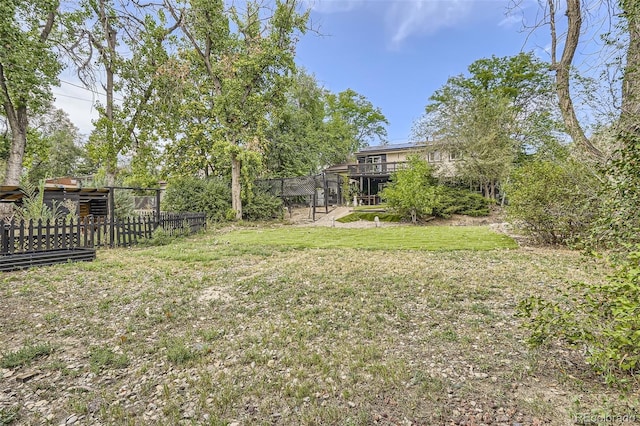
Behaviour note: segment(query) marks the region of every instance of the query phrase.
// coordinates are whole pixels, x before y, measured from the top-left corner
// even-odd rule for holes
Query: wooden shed
[[[45,186],[44,191],[44,203],[50,207],[53,207],[54,201],[59,206],[67,200],[71,200],[76,208],[76,213],[81,219],[91,215],[95,218],[107,217],[109,213],[110,188],[86,188],[68,187],[60,185],[61,186]],[[0,202],[5,203],[13,203],[17,205],[21,205],[25,192],[18,186],[0,186]]]

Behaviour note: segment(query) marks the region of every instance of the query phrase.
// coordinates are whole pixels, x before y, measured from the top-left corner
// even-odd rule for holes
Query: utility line
[[[95,100],[89,99],[87,99],[74,96],[57,93],[53,92],[54,95],[56,96],[60,96],[74,99],[93,103],[94,101]]]
[[[99,96],[107,96],[103,93],[89,88],[88,87],[72,83],[65,80],[60,80],[61,83],[64,83],[71,86],[82,89]],[[114,100],[121,101],[119,102],[124,102],[124,100],[119,98],[114,97]]]

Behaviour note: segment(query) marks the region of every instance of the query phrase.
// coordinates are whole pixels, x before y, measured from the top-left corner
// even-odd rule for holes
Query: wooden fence
[[[197,232],[206,228],[206,214],[194,213],[161,213],[160,216],[154,215],[148,215],[120,220],[94,220],[91,216],[83,220],[35,221],[12,221],[3,225],[0,234],[0,257],[14,254],[101,247],[124,247],[133,245],[144,239],[152,238],[154,230],[161,228],[169,235],[188,234]]]

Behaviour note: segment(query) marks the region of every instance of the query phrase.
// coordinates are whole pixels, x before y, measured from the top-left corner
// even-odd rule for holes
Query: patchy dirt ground
[[[292,208],[284,218],[293,224],[301,226],[325,226],[341,228],[359,228],[386,227],[405,225],[396,223],[384,222],[374,223],[376,222],[362,220],[348,223],[341,223],[336,220],[351,213],[353,209],[343,206],[330,206],[327,213],[321,209],[316,213],[316,221],[312,220],[312,210],[309,208]],[[475,217],[460,215],[454,215],[450,218],[446,219],[440,218],[435,218],[423,224],[426,226],[475,226],[488,225],[497,232],[503,233],[509,235],[514,238],[520,243],[527,243],[527,239],[523,236],[519,235],[513,231],[512,227],[506,222],[503,211],[499,208],[494,208],[489,216],[483,217]]]
[[[312,209],[307,207],[301,207],[293,208],[285,215],[285,219],[295,224],[301,224],[323,226],[331,225],[334,219],[338,219],[352,213],[352,208],[344,206],[330,206],[327,214],[323,208],[319,208],[316,212],[316,218],[315,223],[312,218]],[[504,212],[499,208],[494,208],[491,212],[489,216],[475,217],[460,215],[454,215],[450,218],[446,219],[438,218],[428,221],[425,225],[448,225],[453,226],[476,225],[486,225],[500,223],[505,223]],[[359,222],[343,223],[336,222],[336,226],[348,227],[354,223],[358,227],[362,227],[365,225],[375,227],[376,223],[369,221],[357,221]],[[383,223],[378,224],[381,226],[387,226],[398,225],[395,223]]]
[[[437,252],[346,249],[291,249],[233,244],[213,232],[161,247],[100,251],[96,262],[64,265],[4,274],[0,279],[0,424],[31,425],[269,425],[498,425],[502,426],[638,424],[639,388],[611,389],[586,366],[582,351],[553,346],[532,352],[524,342],[526,334],[516,313],[518,302],[528,295],[550,295],[573,281],[598,281],[608,272],[602,265],[586,263],[579,253],[549,248],[526,247],[514,250],[477,252],[465,251]]]

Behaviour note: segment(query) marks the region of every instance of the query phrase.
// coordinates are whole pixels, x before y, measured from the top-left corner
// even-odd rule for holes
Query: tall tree
[[[628,34],[628,43],[626,53],[626,60],[623,79],[622,90],[622,100],[620,121],[624,129],[634,134],[636,138],[640,137],[640,100],[640,4],[634,0],[620,0],[620,6],[622,10],[622,15],[626,30]]]
[[[336,94],[330,92],[319,85],[313,76],[300,72],[296,76],[288,91],[286,104],[272,116],[268,134],[269,146],[266,157],[267,165],[270,173],[279,176],[297,176],[320,172],[321,168],[347,161],[350,155],[372,142],[385,142],[387,120],[379,108],[375,107],[366,97],[350,89]]]
[[[11,132],[11,141],[4,179],[4,185],[18,185],[22,171],[22,165],[27,139],[28,120],[31,115],[43,111],[52,99],[51,86],[57,84],[57,78],[62,66],[52,47],[52,37],[56,21],[60,18],[59,1],[51,0],[7,0],[0,2],[0,73],[0,98]]]
[[[186,42],[182,55],[197,63],[199,72],[193,74],[201,91],[200,103],[209,107],[210,124],[213,128],[216,146],[222,148],[228,157],[231,166],[232,188],[232,206],[238,219],[242,219],[242,163],[253,159],[263,151],[264,136],[268,115],[276,108],[284,103],[284,96],[291,72],[295,69],[294,56],[297,33],[305,31],[308,14],[298,12],[299,0],[277,0],[272,10],[257,1],[247,1],[241,11],[236,5],[226,8],[223,0],[191,0],[182,5],[166,0],[166,5],[176,22],[183,11],[186,18],[179,24]]]
[[[348,147],[348,152],[352,153],[357,151],[373,142],[377,141],[383,144],[386,143],[387,132],[386,127],[389,123],[380,108],[376,107],[364,96],[351,89],[348,89],[337,94],[327,94],[326,99],[328,120],[339,133],[342,128],[346,133],[344,137]]]
[[[640,226],[640,194],[638,181],[640,158],[640,62],[640,3],[634,0],[607,0],[597,4],[607,9],[595,10],[582,0],[547,0],[543,5],[542,19],[535,27],[548,26],[550,36],[552,69],[555,73],[560,108],[568,131],[576,145],[581,147],[605,170],[606,178],[602,180],[604,185],[600,192],[603,200],[603,213],[594,232],[596,243],[616,248],[626,247],[629,242],[638,242],[636,229]],[[610,124],[612,137],[604,138],[609,145],[606,150],[595,145],[597,134],[590,138],[585,133],[585,124],[578,119],[569,76],[575,69],[575,55],[584,35],[598,30],[593,25],[589,26],[588,17],[600,14],[611,18],[609,29],[613,29],[611,33],[601,34],[606,43],[602,46],[603,51],[614,50],[609,56],[621,59],[613,64],[602,64],[611,75],[611,67],[621,67],[622,79],[611,81],[608,89],[622,98],[616,108],[617,113]],[[558,26],[567,28],[563,31],[557,31]]]
[[[287,93],[285,105],[272,115],[266,134],[269,143],[265,155],[265,165],[270,176],[285,177],[306,175],[318,172],[328,159],[326,158],[328,145],[325,130],[325,105],[324,101],[325,91],[318,83],[314,76],[300,70],[296,75]]]
[[[83,20],[80,32],[80,38],[75,45],[74,56],[82,80],[93,89],[99,79],[105,95],[105,103],[98,106],[99,117],[95,124],[95,130],[90,136],[88,148],[92,158],[100,163],[106,174],[108,184],[113,184],[117,170],[119,156],[129,153],[144,156],[152,151],[159,137],[154,130],[157,126],[156,101],[164,95],[158,84],[170,59],[165,47],[169,36],[179,25],[181,17],[169,24],[159,4],[128,2],[120,3],[114,0],[83,0],[80,4]],[[141,163],[140,158],[133,162]]]
[[[33,117],[30,124],[29,135],[30,142],[26,148],[24,164],[30,181],[36,186],[41,179],[54,177],[75,176],[91,174],[95,171],[86,154],[78,129],[70,120],[68,114],[62,110],[52,107],[44,114]]]
[[[556,0],[548,0],[548,15],[551,38],[551,70],[555,71],[556,88],[560,109],[567,132],[575,143],[581,146],[592,155],[598,158],[602,157],[602,153],[587,137],[577,117],[571,93],[571,71],[576,50],[578,46],[582,28],[581,0],[566,0],[566,7],[567,29],[564,39],[560,43],[556,22],[557,11],[560,2]],[[563,46],[561,56],[558,58],[558,49],[560,44]]]
[[[534,150],[544,149],[555,143],[557,133],[561,128],[554,105],[553,83],[547,71],[548,65],[537,59],[530,53],[522,53],[512,57],[493,57],[476,61],[469,66],[469,74],[450,77],[446,84],[432,95],[425,114],[414,126],[414,138],[420,141],[429,141],[430,149],[459,153],[464,160],[456,163],[457,175],[475,183],[480,183],[486,196],[493,198],[496,194],[496,186],[503,180],[518,157]]]
[[[580,122],[576,109],[571,75],[574,74],[576,53],[584,35],[593,31],[593,26],[588,27],[588,18],[601,13],[612,18],[609,28],[617,27],[620,31],[612,37],[617,40],[606,44],[617,51],[611,56],[624,58],[621,87],[609,88],[614,92],[619,92],[621,96],[618,121],[621,131],[627,131],[633,128],[640,117],[640,6],[636,0],[605,0],[599,4],[607,10],[595,9],[593,2],[587,3],[583,0],[548,0],[539,3],[543,9],[540,21],[535,24],[534,29],[548,25],[550,38],[550,54],[551,70],[555,73],[556,89],[560,108],[567,132],[575,143],[600,162],[605,160],[603,153],[586,134],[584,123]],[[612,33],[600,34],[605,41],[611,39]]]
[[[480,184],[483,194],[488,198],[496,199],[497,195],[497,189],[501,182],[505,181],[516,161],[518,152],[518,141],[512,137],[514,119],[513,110],[507,98],[498,98],[486,96],[478,96],[471,99],[468,104],[464,106],[463,114],[456,116],[452,131],[450,135],[453,149],[462,157],[464,161],[456,162],[456,168],[457,176],[468,182]]]

